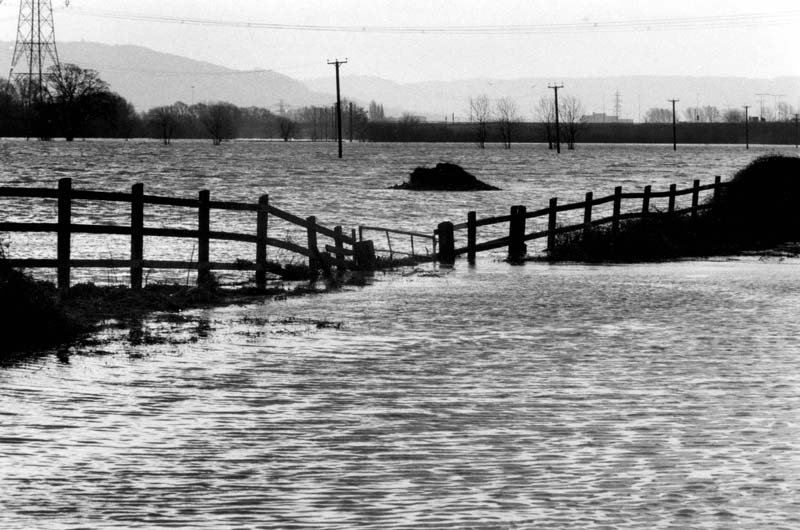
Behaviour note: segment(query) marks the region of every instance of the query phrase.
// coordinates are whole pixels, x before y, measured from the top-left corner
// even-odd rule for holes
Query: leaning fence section
[[[269,195],[262,195],[253,203],[212,200],[209,189],[200,191],[197,198],[182,198],[146,195],[142,184],[134,184],[129,193],[73,189],[71,178],[60,179],[57,189],[21,187],[0,187],[0,197],[53,199],[57,201],[57,222],[14,222],[0,221],[0,232],[56,233],[56,259],[16,258],[8,259],[10,266],[25,268],[56,268],[58,287],[64,289],[69,288],[71,271],[76,268],[129,268],[132,289],[141,289],[144,269],[171,269],[196,270],[198,283],[206,282],[212,270],[254,271],[256,287],[265,288],[268,276],[267,248],[273,247],[298,255],[307,261],[312,274],[319,270],[359,268],[374,262],[371,241],[357,241],[355,230],[345,233],[341,226],[330,228],[318,223],[315,216],[303,218],[270,205]],[[74,234],[118,235],[129,238],[130,250],[126,258],[75,259],[71,240]],[[76,201],[124,203],[129,209],[129,225],[74,223],[72,211]],[[195,241],[196,259],[184,260],[159,259],[145,254],[145,237],[175,238]],[[146,207],[155,205],[191,209],[196,217],[196,226],[188,228],[148,226],[145,222]],[[248,233],[211,229],[212,214],[224,211],[250,212],[252,230]],[[247,256],[238,257],[232,261],[213,261],[211,251],[211,241],[246,243],[255,247]],[[288,240],[270,237],[269,230],[271,219],[279,219],[306,230],[305,245]]]
[[[397,256],[401,258],[405,257],[416,258],[431,258],[436,255],[437,245],[437,238],[435,233],[425,233],[417,231],[409,231],[383,227],[360,225],[358,231],[359,241],[364,241],[364,235],[370,233],[377,233],[381,235],[373,240],[375,252],[388,256],[390,260]],[[377,245],[383,241],[385,236],[385,247]]]
[[[526,242],[541,239],[546,240],[546,249],[554,249],[557,235],[580,231],[587,235],[598,226],[609,225],[613,234],[618,234],[622,221],[643,218],[658,210],[677,215],[688,215],[695,219],[701,211],[710,207],[710,202],[700,203],[701,194],[710,191],[716,196],[726,185],[717,175],[713,184],[701,185],[699,180],[694,180],[692,187],[679,190],[674,183],[665,191],[653,191],[649,185],[640,192],[623,192],[621,186],[616,187],[612,195],[597,198],[589,191],[582,202],[559,204],[558,198],[551,198],[547,207],[530,211],[523,205],[511,206],[509,214],[478,219],[475,211],[469,211],[466,222],[455,224],[448,222],[440,223],[434,233],[439,239],[439,261],[447,263],[454,261],[457,256],[466,254],[470,262],[474,262],[476,253],[506,248],[510,261],[524,258],[528,251]],[[490,240],[479,242],[478,237],[479,228],[499,224],[508,224],[508,235]],[[691,206],[679,207],[679,197],[690,196]],[[466,230],[466,237],[461,246],[457,245],[456,234]],[[634,200],[636,207],[626,209]],[[656,201],[665,202],[659,209]]]

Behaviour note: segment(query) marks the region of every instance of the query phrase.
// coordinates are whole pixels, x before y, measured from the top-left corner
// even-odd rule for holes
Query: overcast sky
[[[672,0],[668,2],[637,0],[266,0],[72,0],[67,8],[64,0],[53,0],[57,41],[85,40],[113,44],[134,44],[238,69],[271,69],[299,79],[331,75],[326,59],[347,58],[346,74],[374,75],[401,82],[471,78],[570,77],[617,75],[708,75],[759,77],[800,76],[800,3],[795,0]],[[0,40],[15,40],[18,0],[3,0],[0,6]]]

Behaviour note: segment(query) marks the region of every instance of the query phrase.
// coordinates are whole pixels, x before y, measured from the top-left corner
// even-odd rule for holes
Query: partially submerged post
[[[470,264],[474,264],[476,259],[476,237],[477,239],[476,214],[475,210],[468,212],[467,229],[467,243],[468,261]]]
[[[526,207],[522,205],[511,206],[511,218],[509,226],[509,235],[508,258],[510,261],[514,261],[523,259],[527,252],[527,248],[524,242],[526,214]]]
[[[198,222],[198,272],[197,283],[201,286],[207,284],[210,279],[210,248],[209,244],[210,238],[210,194],[209,190],[200,190],[199,195]]]
[[[556,244],[555,239],[556,234],[555,233],[557,221],[557,205],[558,201],[556,197],[551,198],[549,203],[548,222],[548,227],[547,246],[550,250],[554,249]]]
[[[259,208],[257,212],[256,243],[256,287],[259,289],[266,289],[267,244],[268,230],[268,213],[269,195],[265,194],[260,196],[258,202]]]
[[[669,186],[668,213],[671,214],[675,212],[675,206],[677,186],[674,183]]]
[[[699,196],[700,180],[694,180],[693,184],[692,195],[691,219],[693,221],[697,219],[698,214]]]
[[[591,235],[592,218],[593,200],[593,192],[587,192],[585,196],[584,218],[583,233],[583,238],[585,242]]]
[[[440,223],[438,226],[439,244],[439,251],[438,258],[440,263],[447,264],[453,264],[455,260],[454,226],[452,222],[447,221]]]
[[[337,262],[337,268],[341,268],[340,263],[344,261],[345,258],[343,250],[344,250],[343,243],[343,231],[341,226],[336,226],[334,229],[334,233],[335,255]]]
[[[614,237],[618,236],[620,223],[621,203],[622,186],[616,186],[615,189],[613,202],[612,225],[612,233]]]
[[[72,182],[71,178],[61,178],[58,183],[58,221],[57,244],[57,279],[58,287],[62,292],[68,290],[70,285],[70,259],[71,237],[71,196]]]
[[[143,270],[143,237],[144,225],[143,202],[143,184],[137,183],[132,186],[131,191],[131,239],[130,244],[131,250],[130,281],[131,289],[138,290],[142,288]]]
[[[642,207],[642,217],[649,215],[649,208],[651,192],[651,184],[644,187]]]
[[[317,241],[316,218],[315,216],[310,216],[306,219],[307,229],[307,243],[309,254],[309,268],[312,276],[314,276],[319,267]]]
[[[355,266],[358,270],[367,271],[371,271],[377,268],[376,258],[373,241],[369,240],[367,241],[359,241],[354,244],[353,247]]]

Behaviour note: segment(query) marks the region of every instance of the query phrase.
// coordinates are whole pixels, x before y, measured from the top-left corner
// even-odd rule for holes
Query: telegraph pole
[[[750,108],[749,104],[744,106],[745,112],[745,122],[746,144],[746,149],[749,149],[749,122],[748,109]]]
[[[337,101],[336,105],[337,119],[338,143],[338,158],[342,159],[342,118],[341,107],[340,92],[339,69],[340,65],[347,63],[347,59],[340,61],[337,59],[333,61],[328,61],[328,65],[334,65],[336,70],[336,83]]]
[[[794,115],[795,127],[795,147],[798,148],[798,120],[799,116],[797,113]]]
[[[677,150],[676,131],[676,117],[675,104],[680,100],[676,99],[668,99],[672,104],[672,114],[673,136],[673,150],[675,151]]]
[[[560,154],[560,134],[559,119],[558,98],[557,94],[559,88],[563,88],[565,86],[563,85],[548,85],[548,88],[554,89],[555,118],[556,138],[556,144],[557,154]]]

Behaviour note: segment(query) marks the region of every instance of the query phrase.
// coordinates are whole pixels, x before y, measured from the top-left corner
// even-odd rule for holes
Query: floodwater
[[[758,155],[776,152],[796,153],[794,148],[755,146],[748,151],[739,146],[681,146],[677,154],[667,145],[582,145],[557,157],[541,145],[515,145],[508,151],[494,145],[484,151],[471,144],[346,144],[344,160],[336,157],[336,143],[236,141],[216,148],[204,141],[179,141],[168,147],[153,141],[26,142],[22,140],[0,141],[0,185],[56,188],[58,178],[71,177],[75,188],[127,192],[134,183],[143,182],[146,194],[194,198],[201,189],[209,189],[213,200],[257,202],[259,195],[268,194],[272,205],[304,218],[313,214],[323,226],[342,225],[346,234],[360,225],[395,228],[431,233],[440,221],[466,222],[468,211],[475,210],[479,218],[507,214],[512,205],[525,205],[531,210],[546,207],[551,196],[563,203],[582,201],[587,190],[596,198],[613,193],[615,185],[626,191],[640,191],[646,184],[664,192],[673,182],[679,189],[689,187],[695,178],[710,184],[716,174],[726,179]],[[502,188],[502,192],[422,193],[388,188],[405,180],[415,166],[432,166],[441,161],[456,162],[482,180]],[[73,256],[78,259],[128,259],[130,246],[125,236],[73,234]],[[129,225],[129,211],[118,203],[75,201],[73,212],[74,223]],[[0,200],[7,221],[56,222],[56,200]],[[197,249],[193,240],[145,237],[144,259],[197,261]],[[6,235],[11,257],[56,258],[55,234]],[[146,206],[145,223],[147,227],[197,228],[197,215],[192,208]],[[255,234],[255,214],[213,212],[210,229]],[[254,245],[211,242],[211,261],[254,260]],[[271,216],[269,236],[305,245],[305,231]],[[80,271],[73,273],[75,281],[125,282],[124,270]],[[375,239],[377,248],[410,251],[410,240],[393,235],[390,242],[382,232],[365,232],[365,238]],[[479,242],[507,235],[507,226],[480,227]],[[185,279],[185,271],[171,277],[145,271],[146,280]],[[268,258],[283,261],[302,259],[271,248]],[[415,241],[415,253],[433,251],[429,240]],[[544,229],[547,220],[528,221],[528,231]],[[610,203],[595,212],[594,218],[612,214]],[[541,252],[544,242],[529,243],[529,253]],[[678,207],[688,206],[689,196],[679,197]],[[666,200],[653,200],[651,206],[666,208]],[[457,233],[457,246],[464,242],[466,232]],[[640,209],[640,204],[623,204],[623,208]]]
[[[386,529],[449,528],[521,529],[534,528],[800,528],[800,289],[800,259],[746,257],[658,264],[605,266],[527,264],[513,267],[484,255],[473,268],[460,260],[452,270],[431,265],[374,277],[371,285],[320,295],[152,317],[128,327],[111,327],[87,343],[45,356],[18,360],[0,369],[0,528],[363,528]],[[400,194],[376,207],[364,201],[383,194],[389,163],[375,164],[380,177],[340,172],[326,191],[287,182],[274,199],[279,208],[300,209],[309,196],[330,201],[302,212],[335,221],[408,227],[406,216],[436,220],[477,208],[490,214],[505,213],[509,204],[539,205],[553,194],[580,200],[584,191],[650,183],[657,187],[731,172],[750,158],[727,146],[687,148],[680,164],[661,146],[588,146],[556,162],[533,146],[482,153],[470,146],[390,146],[385,157],[411,162],[418,148],[425,164],[449,157],[508,190],[479,197],[436,194],[418,199]],[[333,146],[231,145],[231,149],[307,149],[311,159]],[[582,156],[604,162],[596,177],[571,170],[589,164]],[[495,179],[487,168],[506,157],[518,162]],[[110,189],[125,188],[138,176],[105,181]],[[657,159],[672,159],[672,175],[655,169]],[[628,148],[631,160],[651,162],[621,169]],[[231,188],[229,198],[245,198],[245,192]],[[364,159],[368,151],[382,146],[357,146]],[[343,186],[351,176],[360,185]]]

